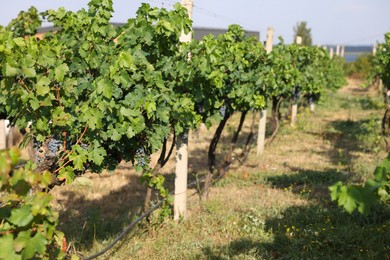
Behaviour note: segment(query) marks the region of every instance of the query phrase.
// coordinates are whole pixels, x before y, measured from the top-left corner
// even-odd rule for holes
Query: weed
[[[210,200],[203,203],[203,205],[204,211],[209,214],[216,214],[216,212],[220,211],[222,206],[221,202],[217,200]]]

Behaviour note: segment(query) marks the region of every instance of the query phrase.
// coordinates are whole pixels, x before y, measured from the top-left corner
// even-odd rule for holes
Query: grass
[[[288,123],[283,123],[277,137],[258,163],[253,150],[245,165],[235,163],[225,177],[212,187],[208,201],[200,201],[194,188],[188,191],[188,219],[177,222],[168,219],[163,223],[157,222],[154,215],[148,224],[142,223],[120,243],[104,255],[101,259],[390,259],[390,212],[387,207],[377,208],[367,218],[356,214],[349,215],[331,201],[327,187],[338,181],[360,183],[371,176],[376,164],[386,156],[379,135],[380,128],[379,121],[383,111],[381,102],[373,93],[356,89],[353,82],[349,86],[326,98],[317,107],[314,115],[307,110],[300,111],[297,127],[290,127]],[[99,176],[90,174],[83,180],[54,191],[57,206],[60,210],[61,228],[78,251],[85,255],[90,255],[100,250],[114,239],[115,235],[139,213],[143,202],[144,190],[136,173],[126,164],[121,170]],[[207,146],[212,132],[202,128],[190,141],[190,170],[192,180],[207,169]],[[170,162],[165,170],[168,186],[172,187],[174,162]],[[236,116],[222,140],[227,144],[238,120]],[[243,130],[247,135],[251,122],[249,114]],[[225,146],[221,145],[217,152],[221,155]],[[238,152],[245,139],[241,137]]]

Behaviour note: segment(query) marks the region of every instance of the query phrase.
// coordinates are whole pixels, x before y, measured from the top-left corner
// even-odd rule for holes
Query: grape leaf
[[[23,227],[28,225],[33,219],[34,217],[31,213],[31,206],[27,205],[25,205],[21,207],[13,210],[9,219],[10,222],[19,227]]]

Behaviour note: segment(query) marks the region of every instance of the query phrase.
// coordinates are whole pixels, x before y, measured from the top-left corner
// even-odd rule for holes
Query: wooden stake
[[[310,104],[310,110],[313,114],[315,111],[315,105],[314,101],[311,101]]]
[[[295,127],[296,125],[297,117],[297,113],[298,107],[297,100],[298,99],[294,98],[292,106],[291,124],[291,126]]]
[[[179,135],[177,139],[176,150],[176,168],[175,181],[174,204],[174,219],[178,220],[186,217],[186,213],[187,209],[186,205],[187,201],[187,188],[188,166],[188,135]]]
[[[261,111],[260,112],[259,127],[258,131],[257,148],[257,156],[258,158],[264,153],[265,139],[266,125],[267,109],[265,109]]]
[[[266,123],[267,109],[263,109],[260,113],[259,125],[257,143],[257,157],[259,158],[264,152],[265,141]],[[273,43],[273,37],[274,29],[271,27],[269,27],[267,33],[267,37],[266,44],[265,48],[267,53],[269,53],[272,51]]]
[[[6,127],[5,120],[0,120],[0,150],[5,150],[6,148]]]
[[[298,103],[297,105],[298,99],[295,97],[294,97],[292,107],[291,124],[294,128],[295,127],[297,119],[297,117]],[[297,36],[296,40],[296,44],[300,45],[302,42],[302,37],[298,36]],[[295,92],[294,95],[295,96]]]
[[[345,56],[345,46],[342,46],[341,48],[340,55],[343,59]]]
[[[187,9],[188,13],[190,19],[192,19],[193,7],[193,0],[182,0],[181,3],[181,5]],[[180,37],[180,42],[190,42],[192,39],[192,32],[190,32],[187,34],[182,33]]]
[[[297,36],[296,39],[296,44],[301,45],[302,43],[302,37],[301,36]]]
[[[187,199],[187,188],[188,166],[188,132],[177,137],[176,150],[176,159],[175,180],[174,203],[174,220],[178,220],[186,217],[187,205],[186,203]],[[188,14],[190,19],[192,19],[193,0],[182,0],[181,4],[188,10]],[[192,40],[192,32],[186,34],[182,33],[180,37],[180,42],[188,42]]]
[[[340,56],[340,45],[337,45],[336,50],[336,56]]]

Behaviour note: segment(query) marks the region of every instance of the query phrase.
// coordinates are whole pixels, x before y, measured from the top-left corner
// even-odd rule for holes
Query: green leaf
[[[16,253],[14,249],[14,242],[13,235],[11,234],[5,234],[7,235],[2,235],[0,238],[0,243],[1,247],[0,254],[0,259],[13,260],[21,260],[22,258],[22,256],[17,254]]]
[[[140,113],[137,111],[133,109],[122,107],[120,109],[120,113],[124,116],[128,118],[131,118],[139,116]]]
[[[122,136],[115,128],[111,130],[110,133],[111,133],[110,138],[114,141],[119,141],[121,138]]]
[[[43,76],[37,81],[36,88],[36,92],[38,96],[43,96],[50,92],[50,86],[49,88],[50,82],[49,77]]]
[[[64,168],[63,168],[60,170],[58,175],[57,178],[61,181],[65,180],[66,184],[69,184],[73,182],[76,176],[74,172],[72,167],[68,166]]]
[[[103,94],[103,96],[107,98],[111,98],[113,93],[114,87],[113,83],[110,80],[106,79],[101,79],[97,84],[97,93],[102,94]]]
[[[126,52],[121,52],[119,55],[118,60],[119,66],[122,68],[126,68],[132,70],[136,70],[137,68],[135,64],[135,59],[130,53]]]
[[[154,110],[155,112],[156,110],[156,103],[153,101],[147,101],[144,106],[147,112],[147,114],[148,118],[152,118]]]
[[[49,127],[47,119],[43,118],[39,118],[37,121],[36,125],[36,129],[40,131],[46,131],[48,128]]]
[[[13,148],[10,148],[8,152],[11,160],[12,165],[16,165],[18,162],[21,155],[21,153],[19,149],[15,147],[11,147]]]
[[[30,77],[36,77],[37,74],[36,73],[35,69],[31,67],[23,67],[22,70],[25,76],[25,77],[30,78],[28,77],[32,78]]]
[[[33,216],[31,213],[31,206],[27,205],[22,206],[22,207],[12,210],[11,215],[9,219],[10,222],[19,227],[23,227],[28,225],[29,224],[30,224],[34,217]]]
[[[83,112],[82,119],[87,122],[88,125],[91,130],[100,129],[102,126],[103,113],[99,110],[94,108],[87,107],[89,106],[84,106],[82,109],[82,114]]]
[[[135,133],[131,126],[129,126],[126,131],[126,136],[129,138],[131,138],[135,136]]]
[[[101,147],[99,143],[95,140],[93,145],[89,150],[88,159],[93,162],[97,165],[101,165],[104,159],[107,155],[107,154],[106,150],[102,147]]]
[[[32,238],[31,235],[31,231],[23,231],[25,232],[20,232],[16,240],[15,239],[15,244],[17,249],[22,250],[22,255],[23,259],[31,259],[31,258],[45,254],[46,249],[47,239],[39,232],[37,232]]]
[[[21,37],[16,37],[18,38],[14,38],[14,41],[16,44],[17,45],[20,47],[22,47],[26,46],[26,44],[25,40]]]
[[[342,182],[340,181],[338,182],[333,185],[329,187],[329,189],[331,193],[331,199],[332,201],[336,201],[338,199],[340,191],[341,191]]]
[[[348,213],[352,213],[357,207],[357,204],[355,199],[354,196],[352,196],[356,191],[346,186],[343,186],[340,193],[339,200],[338,199],[339,206],[343,206]]]
[[[20,70],[17,68],[13,67],[8,63],[6,63],[5,66],[5,76],[10,77],[16,76],[19,72]]]
[[[41,188],[45,188],[49,186],[53,181],[53,177],[52,173],[48,172],[50,171],[46,171],[42,173],[41,178]]]
[[[88,151],[87,151],[79,146],[80,145],[73,145],[72,148],[73,153],[69,156],[69,158],[72,162],[73,160],[73,164],[76,170],[83,170],[84,164],[87,160],[88,156]]]
[[[64,78],[64,76],[65,76],[68,71],[69,73],[69,67],[65,64],[64,63],[60,65],[55,68],[55,79],[59,82],[63,82]]]
[[[35,110],[37,110],[40,106],[39,100],[38,99],[34,97],[35,98],[33,98],[30,100],[29,101],[30,104],[32,109]]]
[[[161,26],[162,26],[167,30],[173,32],[174,32],[174,30],[173,25],[169,22],[164,20],[160,20],[160,22]]]
[[[60,126],[71,125],[74,120],[73,120],[72,116],[64,111],[64,107],[56,107],[54,110],[52,115],[53,119],[52,121],[54,126],[55,125]]]
[[[388,158],[385,158],[378,167],[377,166],[374,172],[375,180],[383,185],[385,185],[388,181],[388,176],[390,172],[390,167],[389,162],[390,162]]]

